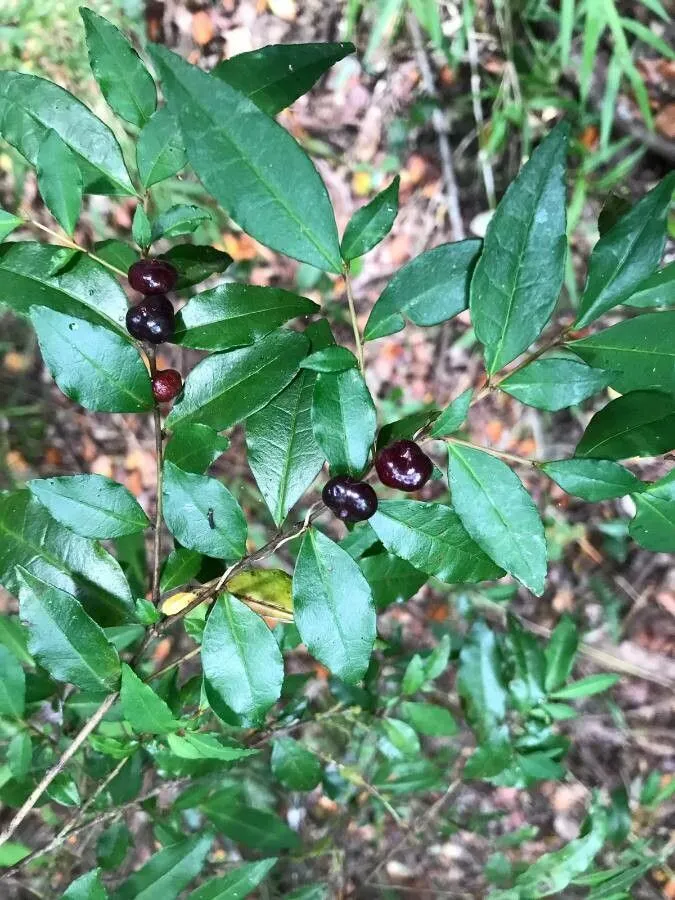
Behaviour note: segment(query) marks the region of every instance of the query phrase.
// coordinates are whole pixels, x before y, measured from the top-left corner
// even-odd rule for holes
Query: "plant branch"
[[[351,279],[349,262],[344,264],[344,275],[349,311],[354,337],[357,357],[361,373],[364,374],[364,355],[362,341],[359,328],[356,311]]]
[[[159,403],[155,400],[153,410],[153,415],[155,438],[156,460],[156,506],[153,541],[152,592],[153,605],[158,606],[160,601],[161,537],[162,533],[163,489],[163,437],[161,413]],[[152,346],[148,348],[148,357],[150,365],[151,376],[153,379],[157,371],[156,360],[156,347]]]
[[[62,828],[56,835],[56,839],[64,837],[72,830],[73,830],[82,819],[87,811],[119,773],[127,762],[129,757],[122,758],[85,802],[80,809]]]
[[[25,219],[31,225],[57,239],[61,245],[82,252],[120,277],[126,278],[128,274],[90,251],[83,246],[65,236],[60,234],[52,229],[26,216]]]
[[[496,197],[493,171],[489,158],[482,145],[484,126],[484,120],[481,102],[481,87],[478,58],[478,50],[474,25],[474,10],[468,2],[463,4],[464,25],[467,43],[468,57],[471,71],[470,86],[472,98],[472,105],[477,134],[478,150],[478,156],[481,167],[483,181],[490,210],[494,210],[496,206]]]

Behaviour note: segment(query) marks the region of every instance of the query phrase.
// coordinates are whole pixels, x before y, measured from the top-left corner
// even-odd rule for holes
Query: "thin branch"
[[[344,276],[348,303],[350,318],[353,330],[357,357],[360,371],[364,374],[364,355],[363,346],[358,323],[352,286],[349,263],[345,263],[344,270]]]
[[[152,592],[153,605],[158,606],[160,601],[161,538],[162,534],[163,486],[163,437],[161,413],[159,403],[155,401],[153,409],[153,416],[155,437],[156,459],[156,506],[153,541]],[[148,357],[150,365],[151,377],[155,376],[157,371],[156,360],[156,347],[151,345],[148,349]]]
[[[83,246],[67,237],[36,221],[26,216],[26,221],[38,229],[57,239],[62,246],[82,252],[120,277],[126,278],[128,274],[104,259],[89,251]]]
[[[81,821],[87,811],[119,773],[124,766],[128,761],[129,757],[123,757],[118,763],[98,786],[91,796],[85,802],[81,808],[62,828],[56,835],[56,839],[64,837]]]
[[[487,154],[482,145],[482,137],[484,129],[484,120],[481,99],[481,87],[478,63],[478,50],[474,25],[474,11],[469,3],[464,3],[463,6],[465,31],[467,42],[468,57],[471,71],[470,85],[472,98],[472,105],[478,141],[478,155],[483,181],[490,210],[494,210],[496,206],[496,197],[493,171]]]

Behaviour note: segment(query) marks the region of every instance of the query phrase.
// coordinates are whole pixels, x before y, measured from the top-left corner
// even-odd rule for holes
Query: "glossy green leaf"
[[[227,488],[216,479],[183,471],[168,460],[164,465],[163,496],[163,508],[165,521],[170,531],[184,547],[215,557],[235,561],[244,555],[246,548],[247,525],[241,508]]]
[[[119,145],[111,130],[83,104],[67,91],[47,80],[33,75],[3,70],[0,74],[0,135],[32,164],[36,164],[39,148],[48,130],[53,129],[75,155],[84,179],[85,190],[90,193],[130,195],[135,193],[127,171]]]
[[[247,418],[270,402],[294,378],[310,344],[304,335],[282,330],[271,334],[250,347],[213,355],[205,359],[192,370],[186,379],[182,397],[175,404],[165,424],[172,430],[179,424],[197,422],[222,430]]]
[[[420,255],[403,266],[388,284],[374,306],[366,325],[364,335],[366,341],[377,339],[403,330],[407,319],[419,326],[431,326],[446,321],[466,309],[469,302],[469,286],[472,273],[481,248],[481,242],[477,240],[468,240],[460,242],[442,245]]]
[[[111,692],[117,688],[120,675],[120,664],[117,652],[107,639],[102,628],[91,619],[73,596],[32,575],[28,570],[18,567],[20,616],[29,629],[29,651],[55,680],[71,683],[84,690]]]
[[[0,644],[7,648],[16,658],[20,662],[32,667],[36,664],[27,649],[28,635],[27,630],[17,617],[13,617],[6,614],[0,617]]]
[[[273,740],[270,765],[273,774],[287,790],[303,791],[313,790],[320,782],[322,775],[322,764],[320,759],[300,743],[292,738],[282,736]]]
[[[200,293],[192,297],[178,314],[173,342],[184,346],[206,350],[228,350],[253,344],[293,318],[310,315],[318,310],[317,305],[308,299],[282,289],[244,284],[228,283]]]
[[[165,460],[169,461],[185,471],[199,474],[203,474],[217,458],[229,448],[230,444],[229,439],[208,426],[196,423],[178,426],[173,432],[165,450]]]
[[[111,824],[101,833],[97,841],[96,848],[97,861],[103,869],[108,870],[117,868],[125,858],[132,841],[132,836],[125,822],[120,820]]]
[[[333,474],[341,473],[360,474],[367,464],[371,447],[375,439],[376,429],[376,411],[372,398],[361,373],[353,368],[339,373],[318,375],[314,388],[311,417],[313,430],[316,441],[323,451]]]
[[[105,98],[112,110],[123,119],[138,127],[142,127],[154,112],[157,102],[156,88],[151,75],[126,37],[110,22],[90,9],[81,6],[80,12],[84,22],[87,46],[91,68]]]
[[[25,673],[20,663],[10,651],[4,646],[0,646],[0,715],[19,719],[23,717],[25,706]]]
[[[185,167],[187,161],[184,146],[177,122],[166,105],[155,112],[139,134],[136,149],[136,160],[141,182],[145,189],[176,174]]]
[[[535,341],[547,323],[557,302],[563,281],[567,246],[565,216],[566,203],[565,166],[569,127],[563,121],[538,146],[516,179],[508,188],[488,226],[483,249],[472,279],[470,303],[472,320],[478,340],[483,344],[486,367],[490,376],[517,357]]]
[[[233,841],[262,853],[277,852],[281,850],[298,848],[300,842],[298,834],[293,830],[273,812],[263,809],[254,808],[235,802],[215,802],[213,798],[203,809],[206,814],[220,832]]]
[[[654,308],[671,306],[675,305],[675,260],[650,276],[640,283],[635,290],[625,302],[631,306],[643,308]]]
[[[459,430],[463,425],[467,417],[473,395],[473,389],[469,388],[453,400],[440,415],[436,420],[433,425],[430,432],[430,437],[442,437],[450,435]]]
[[[341,252],[344,260],[349,261],[359,257],[370,251],[375,246],[390,232],[398,211],[398,200],[400,177],[397,175],[388,187],[375,196],[371,201],[354,213],[345,230],[341,245]]]
[[[273,116],[291,104],[299,97],[309,91],[314,84],[332,65],[355,51],[354,45],[347,42],[335,43],[318,43],[271,45],[250,52],[242,53],[221,62],[213,69],[211,74],[221,79],[245,95],[267,114]]]
[[[175,900],[179,895],[202,870],[213,841],[212,835],[207,833],[191,837],[162,849],[121,885],[113,895],[113,900]]]
[[[301,637],[312,655],[330,669],[333,674],[350,683],[360,680],[366,672],[376,634],[376,614],[370,587],[356,563],[344,550],[322,533],[313,528],[304,535],[293,578],[293,594],[295,622]]]
[[[108,900],[109,895],[102,883],[100,879],[100,869],[95,869],[74,880],[62,896],[61,900]]]
[[[629,526],[629,532],[632,538],[643,547],[656,552],[675,552],[675,470],[649,486],[641,493],[633,495],[636,507],[636,513]]]
[[[166,560],[162,569],[160,580],[160,590],[162,594],[167,593],[185,585],[197,576],[202,564],[202,555],[196,551],[180,548],[173,551]]]
[[[494,633],[483,621],[476,621],[472,627],[461,648],[457,676],[457,690],[465,705],[468,719],[480,740],[487,740],[489,736],[504,720],[506,713],[507,692],[502,668],[503,664],[500,650]]]
[[[212,879],[190,894],[188,900],[244,900],[256,887],[262,883],[277,861],[275,857],[254,862],[245,863],[235,868],[226,875]]]
[[[401,706],[401,715],[422,735],[433,737],[453,736],[459,732],[459,727],[451,713],[444,707],[431,703],[405,701]]]
[[[662,390],[669,393],[675,393],[675,311],[647,313],[619,323],[610,328],[568,344],[569,348],[592,366],[608,370],[609,383],[622,394],[634,390]]]
[[[393,554],[385,552],[366,556],[359,561],[359,566],[371,589],[375,605],[378,610],[386,607],[393,603],[398,603],[408,600],[428,581],[425,573],[419,571],[406,561]]]
[[[345,347],[341,346],[331,346],[312,353],[301,363],[301,368],[311,370],[320,373],[337,373],[345,371],[349,369],[358,367],[358,361],[354,354]]]
[[[469,535],[456,512],[448,506],[411,500],[396,500],[392,501],[380,501],[377,513],[368,521],[380,540],[390,552],[406,560],[417,569],[450,584],[472,583],[501,577],[503,572]]]
[[[273,249],[322,269],[339,273],[341,269],[337,231],[333,212],[325,186],[309,158],[290,135],[242,94],[221,80],[199,70],[162,46],[153,45],[152,51],[170,108],[178,118],[190,163],[206,188],[248,234]]]
[[[581,299],[576,328],[585,327],[611,308],[628,300],[644,279],[651,275],[661,259],[666,239],[666,218],[675,184],[675,175],[671,173],[647,194],[600,239],[594,249],[589,264],[587,282]]]
[[[549,692],[562,686],[567,680],[571,673],[579,644],[579,635],[577,625],[571,617],[565,615],[560,620],[553,631],[545,650],[546,665],[545,684],[545,690]]]
[[[614,400],[593,416],[576,450],[576,456],[616,460],[637,456],[654,456],[671,451],[675,445],[675,397],[656,391],[634,391]]]
[[[274,636],[263,620],[239,600],[225,593],[218,598],[207,621],[203,637],[201,655],[207,696],[210,703],[215,702],[217,715],[228,714],[228,723],[247,727],[261,724],[269,708],[279,699],[284,675],[282,656]]]
[[[192,733],[188,732],[183,736],[172,734],[168,736],[168,745],[173,754],[181,758],[190,759],[214,759],[231,762],[254,755],[259,751],[224,744],[215,734],[203,733]]]
[[[32,761],[32,743],[30,735],[26,730],[15,734],[7,747],[7,763],[14,779],[20,780],[26,777],[29,773]]]
[[[22,224],[25,221],[20,217],[12,214],[1,208],[0,209],[0,242]]]
[[[45,791],[48,797],[57,803],[64,806],[75,807],[80,806],[82,801],[78,786],[73,776],[66,772],[62,772],[55,777]]]
[[[198,206],[185,204],[179,204],[171,207],[160,214],[152,223],[152,241],[156,240],[162,237],[173,237],[192,233],[206,221],[211,220],[212,216],[208,210]]]
[[[232,262],[232,258],[226,253],[208,245],[179,244],[171,248],[159,257],[170,262],[178,272],[178,279],[175,288],[179,290],[197,284],[215,274],[220,274],[226,270]]]
[[[546,662],[544,654],[535,636],[526,631],[516,616],[509,614],[507,618],[508,624],[508,643],[514,670],[509,685],[509,690],[515,706],[520,711],[528,711],[537,706],[547,698],[544,686]]]
[[[115,239],[109,239],[97,242],[94,246],[94,251],[98,257],[117,267],[123,271],[127,271],[133,263],[137,262],[140,258],[138,250],[133,247],[129,244],[123,241]]]
[[[482,452],[468,447],[452,444],[450,448],[449,480],[455,509],[463,525],[474,540],[494,561],[536,594],[541,595],[544,591],[547,568],[547,552],[543,525],[532,499],[515,473],[501,460]]]
[[[30,242],[7,243],[0,247],[0,274],[3,286],[3,302],[15,312],[27,317],[31,307],[35,305],[48,307],[54,311],[78,317],[99,325],[104,324],[126,335],[125,318],[128,306],[125,294],[112,274],[105,268],[81,253],[59,275],[51,275],[62,249],[56,246]]]
[[[128,489],[109,478],[98,475],[79,475],[42,479],[35,479],[27,482],[27,486],[40,503],[47,508],[52,517],[78,534],[92,538],[113,538],[141,531],[149,525],[149,519]]]
[[[536,408],[551,411],[556,411],[579,403],[605,388],[611,381],[611,374],[588,366],[574,359],[559,357],[549,357],[532,362],[499,383],[500,388],[523,403]]]
[[[49,129],[39,147],[36,159],[38,186],[45,204],[67,234],[72,237],[81,210],[83,190],[83,178],[75,156],[57,133]]]
[[[542,463],[539,468],[566,492],[590,502],[594,502],[621,497],[644,489],[644,484],[632,473],[617,463],[609,460],[573,458]]]
[[[147,250],[152,242],[152,227],[148,216],[143,206],[140,202],[136,207],[132,223],[132,236],[135,243],[144,250]]]
[[[417,733],[407,722],[387,716],[381,723],[381,728],[383,735],[378,742],[378,747],[382,753],[390,759],[409,757],[417,757],[422,751]]]
[[[43,359],[59,387],[70,399],[90,410],[108,412],[138,412],[150,410],[154,404],[149,374],[135,345],[107,328],[43,307],[32,307],[31,320],[37,333]]]
[[[155,734],[164,735],[176,730],[180,725],[167,705],[155,692],[150,685],[144,683],[128,665],[122,663],[120,699],[124,718],[135,732],[142,734]]]
[[[39,578],[77,598],[87,612],[101,625],[115,625],[134,617],[134,608],[130,590],[117,561],[98,544],[79,536],[55,521],[27,490],[0,495],[0,583],[16,597],[20,583],[16,576],[15,567],[22,566]]]
[[[413,413],[382,426],[378,432],[376,445],[377,451],[393,442],[402,439],[414,439],[418,432],[434,421],[439,416],[438,409],[428,408],[419,412]]]
[[[601,674],[592,675],[571,683],[552,692],[550,696],[557,700],[564,700],[580,698],[597,694],[606,691],[620,680],[620,675],[611,673],[599,673]]]

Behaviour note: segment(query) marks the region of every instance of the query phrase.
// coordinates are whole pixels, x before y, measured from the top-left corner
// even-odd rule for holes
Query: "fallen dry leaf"
[[[209,43],[214,36],[214,26],[210,15],[206,10],[201,10],[193,14],[192,23],[192,35],[194,40],[198,45],[203,46]]]

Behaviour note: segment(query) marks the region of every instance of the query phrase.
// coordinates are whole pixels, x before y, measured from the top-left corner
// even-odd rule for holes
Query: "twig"
[[[482,145],[482,138],[484,127],[484,120],[481,99],[481,86],[478,65],[478,51],[475,30],[473,26],[474,14],[471,4],[465,2],[463,6],[465,33],[467,41],[467,48],[471,74],[470,83],[473,111],[476,127],[478,146],[478,155],[483,181],[490,210],[494,210],[496,206],[496,197],[493,171],[487,154]]]
[[[438,94],[419,24],[413,13],[407,15],[407,25],[410,32],[425,93],[436,101],[431,119],[437,138],[448,214],[454,241],[464,240],[466,236],[459,200],[459,195],[448,135],[449,131],[446,117],[438,106]]]
[[[155,437],[156,459],[156,506],[153,541],[152,601],[155,606],[159,606],[160,598],[161,539],[162,531],[163,489],[163,438],[161,414],[159,403],[155,401],[153,409],[153,416]],[[150,365],[151,375],[154,379],[157,370],[156,361],[156,346],[150,346],[147,353]]]
[[[363,346],[358,323],[353,292],[350,271],[350,266],[348,262],[344,266],[343,272],[344,276],[347,296],[350,318],[353,330],[357,357],[360,371],[364,374],[364,357]]]
[[[153,680],[160,677],[183,663],[196,656],[201,652],[201,645],[196,647],[152,674],[145,679],[146,682]]]
[[[42,231],[57,239],[61,245],[82,252],[120,277],[127,278],[127,273],[93,253],[89,251],[83,246],[46,226],[26,216],[25,218],[27,222]]]
[[[63,837],[81,821],[87,811],[119,773],[124,766],[128,761],[128,757],[124,757],[118,763],[100,784],[89,798],[85,802],[81,808],[63,827],[56,835],[56,839]]]

